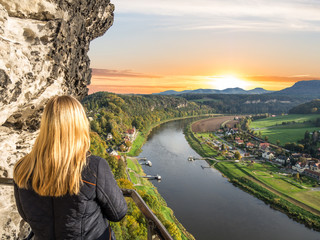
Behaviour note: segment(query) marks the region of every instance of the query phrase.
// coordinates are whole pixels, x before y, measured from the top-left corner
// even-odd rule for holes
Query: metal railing
[[[145,202],[141,197],[135,190],[131,189],[121,189],[123,193],[124,197],[128,197],[132,199],[146,219],[147,224],[148,236],[148,240],[157,239],[157,238],[163,240],[174,240],[160,221],[155,215]],[[14,182],[12,178],[0,178],[0,185],[7,185],[12,186]]]

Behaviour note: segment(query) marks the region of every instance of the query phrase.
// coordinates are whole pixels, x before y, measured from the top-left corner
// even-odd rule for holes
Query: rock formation
[[[70,94],[80,99],[86,95],[88,91],[87,86],[90,82],[91,74],[89,67],[90,61],[87,54],[89,47],[90,41],[99,36],[103,35],[112,24],[114,7],[108,0],[0,0],[0,147],[1,151],[0,160],[0,177],[12,177],[13,166],[17,160],[29,152],[37,134],[41,112],[46,101],[53,95]],[[18,235],[23,236],[23,229],[25,225],[18,215],[14,202],[12,186],[0,186],[0,233],[1,239],[16,239]]]

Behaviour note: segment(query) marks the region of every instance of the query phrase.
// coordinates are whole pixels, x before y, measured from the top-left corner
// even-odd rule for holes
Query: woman
[[[89,129],[89,124],[82,106],[75,98],[68,96],[57,96],[50,99],[45,108],[41,121],[40,132],[30,153],[17,162],[14,168],[15,198],[19,213],[24,220],[29,223],[36,239],[42,240],[57,239],[111,239],[112,233],[108,220],[113,221],[120,221],[126,214],[127,206],[124,198],[105,159],[95,156],[89,156],[88,152],[90,144]]]

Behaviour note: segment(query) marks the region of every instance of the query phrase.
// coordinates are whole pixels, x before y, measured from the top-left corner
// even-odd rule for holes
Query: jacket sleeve
[[[97,199],[100,206],[104,215],[108,220],[116,222],[121,220],[126,214],[127,210],[127,204],[123,196],[122,192],[118,186],[107,162],[105,159],[100,159],[98,166],[97,175]]]
[[[17,187],[16,183],[14,183],[14,195],[16,203],[17,208],[20,215],[23,219],[23,220],[27,222],[27,219],[25,214],[22,208],[21,202],[20,199],[18,185]]]

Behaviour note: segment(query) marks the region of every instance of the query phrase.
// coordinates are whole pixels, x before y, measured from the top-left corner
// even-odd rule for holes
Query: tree
[[[265,138],[264,138],[266,142],[267,142],[269,138],[267,137],[269,136],[265,136]]]
[[[303,152],[304,148],[304,145],[300,144],[299,143],[296,147],[299,152]]]
[[[223,143],[221,146],[221,150],[224,151],[225,149],[225,145]]]
[[[276,143],[276,145],[280,146],[280,140],[277,140]]]
[[[310,138],[310,132],[308,130],[305,132],[304,139],[306,143],[309,142]]]
[[[314,131],[312,137],[312,139],[313,143],[317,143],[319,138],[319,134],[318,131]]]
[[[119,147],[119,148],[121,152],[125,152],[126,150],[126,146],[123,144],[122,143]]]
[[[236,151],[234,155],[234,156],[237,160],[241,160],[242,157],[240,153],[238,152],[240,151]]]

